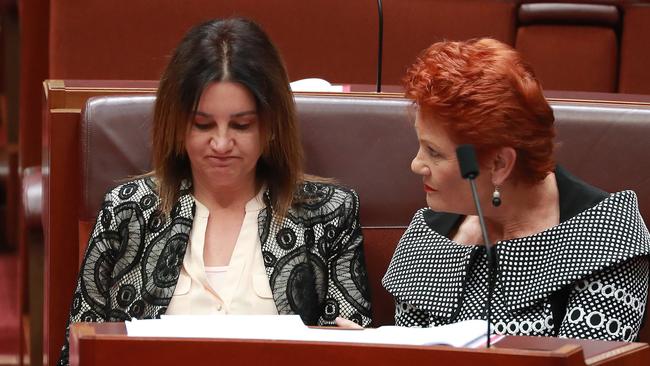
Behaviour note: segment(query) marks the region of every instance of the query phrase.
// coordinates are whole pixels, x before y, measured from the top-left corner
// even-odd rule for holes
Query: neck
[[[199,180],[194,180],[193,185],[193,191],[194,197],[204,205],[211,211],[233,209],[244,209],[246,205],[257,193],[258,187],[254,179],[240,184],[224,186],[213,186],[207,185]]]
[[[485,223],[492,242],[528,236],[541,232],[559,224],[559,194],[554,174],[550,173],[542,182],[534,185],[514,184],[503,186],[503,203],[500,207],[486,206],[485,215]]]

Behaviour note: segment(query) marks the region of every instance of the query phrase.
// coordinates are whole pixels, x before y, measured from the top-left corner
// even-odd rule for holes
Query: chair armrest
[[[28,167],[23,170],[22,189],[22,203],[24,220],[25,224],[29,230],[37,229],[42,230],[43,200],[43,187],[41,167]]]

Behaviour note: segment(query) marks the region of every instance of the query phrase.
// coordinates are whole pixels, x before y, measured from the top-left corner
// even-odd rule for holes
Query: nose
[[[411,162],[411,169],[414,173],[418,175],[425,176],[430,174],[430,171],[426,164],[425,164],[420,156],[420,151],[418,151],[418,152]]]
[[[217,133],[212,135],[210,139],[210,146],[215,152],[220,153],[225,153],[229,152],[232,148],[234,144],[233,139],[226,133]]]

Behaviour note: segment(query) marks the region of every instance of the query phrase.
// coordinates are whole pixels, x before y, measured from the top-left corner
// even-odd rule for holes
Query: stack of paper
[[[227,315],[229,316],[165,316],[156,320],[134,320],[126,322],[128,336],[147,337],[176,337],[249,339],[330,342],[411,345],[448,345],[456,347],[465,347],[478,346],[485,338],[487,323],[482,320],[471,320],[433,328],[412,328],[389,326],[359,330],[333,328],[310,328],[304,325],[299,316]]]

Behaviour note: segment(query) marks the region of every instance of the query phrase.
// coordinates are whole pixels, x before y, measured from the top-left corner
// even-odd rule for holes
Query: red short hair
[[[513,147],[517,152],[517,159],[513,173],[514,180],[532,183],[540,182],[550,172],[554,170],[554,115],[530,66],[523,61],[518,53],[509,46],[493,39],[485,38],[462,42],[438,42],[424,50],[409,69],[404,80],[406,96],[414,101],[423,111],[430,112],[442,120],[453,141],[459,144],[473,144],[480,156],[499,147]]]

